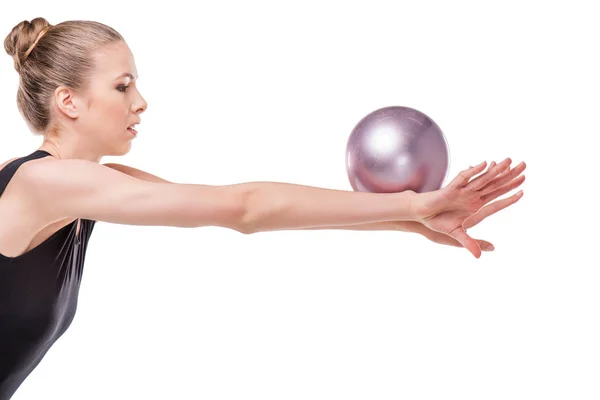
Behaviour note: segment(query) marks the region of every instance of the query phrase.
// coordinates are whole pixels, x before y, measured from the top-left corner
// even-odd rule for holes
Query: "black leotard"
[[[41,244],[23,254],[16,257],[10,257],[0,254],[0,400],[6,400],[12,397],[21,384],[41,361],[49,349],[69,327],[75,315],[80,284],[88,241],[96,221],[81,219],[80,231],[77,235],[77,220],[60,229]],[[25,162],[52,155],[42,150],[38,150],[29,155],[12,161],[0,171],[0,197],[18,168]]]

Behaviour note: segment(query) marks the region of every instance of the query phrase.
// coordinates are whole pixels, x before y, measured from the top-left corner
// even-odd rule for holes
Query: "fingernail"
[[[487,245],[489,246],[485,247],[485,251],[493,251],[495,249],[493,245]]]
[[[516,195],[518,196],[516,197],[521,197],[523,194],[523,190],[518,191]]]

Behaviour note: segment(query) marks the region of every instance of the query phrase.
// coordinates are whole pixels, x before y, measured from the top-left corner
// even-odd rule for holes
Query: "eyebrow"
[[[115,78],[115,80],[117,80],[124,77],[128,77],[132,80],[134,80],[136,79],[131,73],[125,72]]]

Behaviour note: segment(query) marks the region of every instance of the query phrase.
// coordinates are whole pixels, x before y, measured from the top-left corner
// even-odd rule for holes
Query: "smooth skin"
[[[523,161],[511,169],[512,160],[508,158],[497,164],[493,163],[486,172],[478,176],[486,166],[486,161],[480,164],[463,171],[446,186],[439,190],[422,194],[415,203],[413,209],[414,217],[430,230],[445,234],[454,239],[478,258],[481,254],[481,249],[477,241],[467,234],[467,229],[475,224],[494,210],[498,210],[519,200],[524,192],[520,191],[508,198],[496,203],[488,204],[492,201],[518,187],[524,182],[525,176],[521,174],[527,166]]]
[[[441,212],[434,216],[422,217],[423,221],[389,221],[342,226],[321,226],[317,228],[297,228],[301,229],[376,230],[404,231],[419,234],[435,243],[457,247],[464,247],[465,237],[461,229],[466,233],[467,229],[474,227],[488,217],[518,202],[522,198],[523,190],[508,197],[486,204],[491,201],[519,187],[525,180],[525,176],[520,174],[526,169],[526,164],[522,162],[512,169],[506,168],[511,164],[508,158],[497,167],[495,162],[490,163],[487,175],[488,181],[493,175],[494,171],[489,171],[496,167],[497,179],[493,185],[488,185],[489,194],[482,201],[485,205],[472,212],[473,208],[466,213],[460,213],[465,217],[460,225],[461,218],[450,219],[447,211]],[[173,183],[150,173],[128,166],[117,164],[105,164],[108,166],[121,172],[140,179],[153,182]],[[456,179],[438,193],[439,195],[452,196],[451,187],[458,191],[462,187],[461,182],[479,171],[484,163],[479,166],[470,168],[460,173]],[[481,256],[481,251],[494,251],[494,245],[488,241],[479,239],[472,239],[467,235],[466,243],[469,251],[477,257]],[[427,216],[427,211],[417,210],[417,213],[423,213]],[[471,240],[476,241],[474,245]],[[457,239],[462,237],[462,241]]]
[[[437,215],[435,219],[431,217],[425,217],[423,222],[413,221],[387,221],[376,223],[368,223],[344,226],[321,226],[316,229],[367,230],[385,230],[410,232],[420,234],[434,243],[459,247],[464,247],[461,241],[457,240],[457,236],[464,237],[457,226],[447,225],[447,221],[453,221],[445,216]],[[512,169],[507,169],[510,160],[506,160],[497,167],[495,162],[490,163],[488,172],[495,167],[500,179],[496,181],[491,191],[483,201],[488,202],[499,197],[520,186],[525,181],[525,176],[520,174],[526,169],[525,163],[521,163]],[[465,231],[477,225],[488,217],[514,204],[522,198],[523,191],[519,191],[513,195],[478,208],[475,213],[468,212],[460,227]],[[126,165],[110,163],[105,165],[130,176],[150,182],[174,183],[149,173]],[[480,170],[480,166],[461,172],[458,177],[439,193],[448,192],[450,187],[461,188],[460,182],[468,178],[469,174],[475,174]],[[478,257],[477,248],[483,251],[494,251],[493,243],[479,239],[475,239],[476,247],[469,241],[470,251]],[[488,173],[487,178],[493,175]]]
[[[516,195],[494,203],[489,202],[522,184],[524,164],[510,170],[510,158],[476,178],[485,169],[485,163],[461,172],[447,187],[433,192],[421,194],[410,191],[387,194],[364,193],[327,189],[278,182],[251,182],[220,186],[174,183],[135,168],[113,163],[101,164],[103,156],[127,154],[135,137],[127,128],[132,124],[139,122],[148,105],[137,88],[137,71],[132,53],[126,43],[120,42],[107,46],[95,55],[96,68],[86,88],[79,93],[65,86],[56,89],[53,104],[53,124],[40,148],[55,156],[27,162],[19,168],[6,197],[20,200],[12,202],[12,215],[28,215],[28,220],[23,220],[22,239],[12,250],[13,255],[26,248],[40,230],[78,217],[120,224],[188,227],[217,226],[233,229],[245,234],[274,230],[303,229],[397,230],[419,233],[437,243],[464,247],[478,258],[489,242],[472,239],[465,231],[491,215],[515,203],[520,197]]]

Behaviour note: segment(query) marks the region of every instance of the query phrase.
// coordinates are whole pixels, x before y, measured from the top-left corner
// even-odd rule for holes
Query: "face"
[[[122,155],[127,153],[131,146],[131,141],[136,137],[137,133],[133,126],[141,121],[140,115],[145,111],[147,104],[137,88],[136,81],[138,76],[133,55],[125,42],[117,42],[106,46],[95,54],[96,67],[92,74],[86,91],[79,99],[77,109],[76,129],[86,135],[86,140],[92,141],[95,148],[104,155]]]

